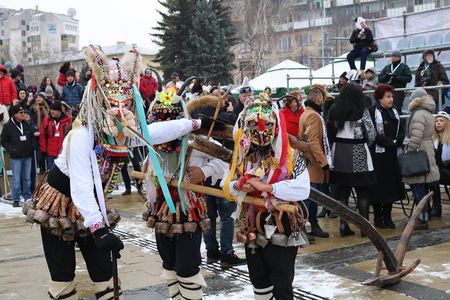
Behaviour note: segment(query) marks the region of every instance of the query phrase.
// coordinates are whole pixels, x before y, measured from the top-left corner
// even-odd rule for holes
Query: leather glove
[[[113,233],[111,231],[109,227],[105,227],[95,230],[93,233],[94,240],[97,247],[102,250],[106,252],[110,252],[111,251],[115,254],[117,258],[121,257],[119,252],[124,248],[124,245],[122,241]]]

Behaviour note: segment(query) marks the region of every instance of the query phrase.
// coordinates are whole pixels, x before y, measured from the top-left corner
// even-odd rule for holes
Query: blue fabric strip
[[[150,146],[147,146],[149,151],[149,156],[151,160],[155,174],[158,180],[159,184],[161,188],[166,202],[171,213],[176,213],[175,207],[166,182],[163,171],[160,165],[159,160],[156,154]],[[144,138],[151,144],[151,141],[147,125],[146,118],[143,106],[143,101],[141,96],[137,87],[133,83],[133,90],[135,97],[138,118],[140,123]]]

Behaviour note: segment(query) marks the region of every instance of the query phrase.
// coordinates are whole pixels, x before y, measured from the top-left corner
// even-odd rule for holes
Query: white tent
[[[334,65],[334,77],[338,77],[344,72],[348,72],[350,69],[348,63],[346,59],[348,53],[345,53],[335,60]],[[313,72],[313,77],[331,77],[333,73],[333,63],[331,63]],[[313,83],[316,83],[330,85],[332,84],[332,79],[313,79]],[[374,68],[374,61],[368,60],[366,63],[366,68]],[[355,64],[358,69],[360,64],[359,60]],[[338,79],[334,80],[337,84]]]
[[[265,73],[249,81],[251,87],[256,90],[264,90],[264,88],[269,87],[273,90],[277,88],[287,87],[287,75],[289,74],[290,77],[309,77],[309,68],[306,66],[291,60],[284,60],[284,61],[275,66],[271,68]],[[290,80],[289,85],[291,87],[302,87],[310,84],[308,79],[302,79],[300,80]],[[232,93],[239,93],[239,87],[232,91]]]

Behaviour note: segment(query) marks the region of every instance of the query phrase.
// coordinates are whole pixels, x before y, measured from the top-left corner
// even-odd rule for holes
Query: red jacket
[[[142,97],[146,100],[150,100],[150,97],[155,94],[158,88],[158,83],[154,77],[150,76],[151,77],[146,76],[142,76],[140,80],[140,85],[139,90]]]
[[[47,156],[56,157],[58,156],[62,147],[63,141],[71,126],[72,118],[70,115],[66,115],[61,118],[57,129],[56,130],[57,124],[55,120],[49,116],[46,117],[42,123],[39,129],[40,134],[39,139],[40,151],[47,154]]]
[[[296,115],[291,109],[282,109],[279,114],[283,114],[286,122],[286,125],[288,133],[289,134],[297,137],[299,132],[299,120],[304,110],[303,108],[300,108]]]
[[[7,105],[11,105],[13,100],[18,98],[17,97],[17,93],[15,85],[12,79],[9,78],[5,76],[3,76],[0,80],[0,104]]]

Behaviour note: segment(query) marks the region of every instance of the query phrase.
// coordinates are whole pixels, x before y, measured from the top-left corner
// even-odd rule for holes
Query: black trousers
[[[405,96],[405,92],[401,91],[395,91],[394,96],[394,105],[397,109],[399,114],[403,114],[402,113],[403,104]]]
[[[44,251],[45,256],[51,277],[52,281],[64,282],[68,282],[73,280],[75,276],[76,261],[75,252],[75,241],[65,242],[57,236],[51,234],[45,229],[41,228],[41,233]],[[93,282],[101,282],[110,280],[112,276],[112,267],[111,254],[100,249],[95,244],[92,235],[84,238],[79,238],[76,240],[86,263],[87,269],[90,277]]]
[[[142,147],[134,147],[132,150],[133,156],[131,160],[133,168],[136,171],[141,171],[140,163],[143,159],[139,151]],[[125,186],[127,190],[131,190],[131,179],[128,172],[128,166],[129,158],[127,158],[121,170],[121,173]]]
[[[200,249],[202,236],[202,232],[198,227],[197,230],[194,234],[184,234],[170,238],[164,235],[158,234],[156,236],[157,245],[158,251],[163,262],[163,268],[167,270],[172,270],[176,272],[178,276],[186,278],[196,275],[200,271],[199,267],[201,263],[201,256]]]
[[[264,248],[259,247],[255,249],[255,253],[252,255],[252,249],[246,248],[245,250],[250,279],[253,286],[258,289],[261,289],[273,286],[273,295],[275,299],[280,300],[293,299],[293,290],[292,283],[294,278],[295,264],[295,260],[297,255],[298,247],[284,247],[276,246],[269,242]]]

